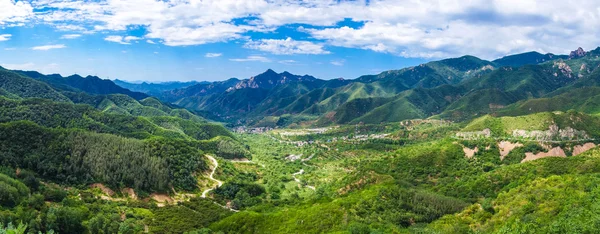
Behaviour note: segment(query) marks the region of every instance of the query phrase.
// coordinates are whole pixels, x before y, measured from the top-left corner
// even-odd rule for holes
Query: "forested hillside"
[[[575,90],[595,85],[598,78],[600,61],[598,57],[600,49],[586,52],[580,49],[581,56],[574,56],[547,54],[532,52],[507,56],[493,61],[487,61],[471,56],[466,56],[436,61],[398,70],[385,71],[377,75],[367,75],[351,80],[338,79],[330,80],[322,80],[309,76],[297,76],[287,72],[279,73],[270,70],[249,79],[232,79],[225,81],[201,84],[165,91],[157,96],[161,99],[194,110],[208,112],[233,125],[285,127],[291,124],[299,124],[303,126],[325,126],[333,124],[393,122],[416,118],[426,118],[433,117],[461,121],[475,118],[480,115],[500,112],[508,113],[520,103],[540,102],[532,99],[542,98],[549,99],[567,92],[580,92]],[[562,104],[554,104],[554,108],[546,108],[542,111],[567,110]]]
[[[92,77],[75,77],[47,76],[34,72],[15,72],[2,69],[0,75],[2,90],[0,98],[0,199],[0,226],[13,223],[18,234],[23,229],[30,233],[44,232],[69,233],[118,233],[137,233],[143,231],[150,208],[158,203],[163,205],[174,201],[170,198],[166,201],[160,197],[173,197],[181,193],[197,193],[213,186],[207,174],[213,165],[205,155],[209,154],[225,158],[250,158],[246,148],[232,133],[220,124],[211,122],[189,111],[162,102],[157,99],[121,88],[108,81]],[[209,202],[199,201],[190,203],[193,209],[222,208]],[[144,202],[140,206],[117,202],[126,202],[128,197],[136,202]],[[176,198],[179,202],[189,201],[191,197]],[[116,210],[131,212],[129,218]],[[106,89],[97,86],[103,84],[108,84]]]

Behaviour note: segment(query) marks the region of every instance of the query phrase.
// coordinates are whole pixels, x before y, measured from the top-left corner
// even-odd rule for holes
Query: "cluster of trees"
[[[248,156],[248,150],[232,137],[235,137],[221,125],[209,123],[196,119],[188,120],[170,116],[148,117],[138,117],[130,115],[110,114],[99,111],[88,105],[52,101],[44,99],[34,99],[14,100],[0,97],[0,121],[1,125],[0,144],[5,150],[0,153],[0,160],[5,166],[24,168],[34,171],[44,178],[69,184],[85,184],[97,182],[105,183],[112,187],[121,187],[125,186],[146,191],[169,191],[170,186],[185,190],[197,190],[195,173],[208,168],[203,157],[204,152],[212,153],[225,158],[242,158]],[[94,96],[80,94],[80,98],[93,103]],[[126,103],[130,98],[120,99],[113,97]]]
[[[195,147],[193,143],[178,139],[156,138],[145,140],[140,140],[121,137],[108,134],[101,134],[65,129],[49,129],[38,126],[30,122],[14,122],[6,124],[0,124],[0,146],[5,150],[0,153],[0,161],[2,165],[34,171],[44,178],[67,184],[88,184],[97,182],[104,183],[112,187],[131,187],[138,190],[149,191],[168,191],[171,185],[179,189],[190,190],[196,190],[196,183],[195,173],[207,169],[206,163],[202,151]]]
[[[218,156],[226,159],[230,159],[251,158],[251,155],[249,151],[249,146],[243,144],[237,141],[232,138],[224,136],[220,136],[209,140],[198,141],[198,147],[202,149],[206,152],[214,154]]]
[[[26,185],[21,182],[3,174],[0,174],[0,205],[5,206],[13,206],[17,204],[29,195],[30,191]]]
[[[144,220],[146,216],[136,215],[134,211],[141,208],[133,208],[125,207],[103,201],[87,191],[81,191],[74,189],[67,191],[56,185],[40,184],[36,187],[29,187],[25,186],[31,173],[24,171],[14,178],[0,173],[1,185],[12,184],[8,186],[0,186],[0,194],[2,194],[2,204],[0,204],[0,233],[13,233],[17,234],[32,233],[138,233],[144,231]],[[8,199],[4,195],[9,194]],[[13,191],[16,187],[17,192]]]
[[[212,223],[227,217],[231,215],[233,212],[222,208],[212,202],[205,199],[194,198],[177,206],[171,206],[154,210],[154,217],[150,223],[150,232],[155,233],[211,233],[206,228]]]
[[[34,99],[14,100],[5,98],[0,96],[0,122],[5,122],[25,120],[31,121],[43,126],[53,128],[76,128],[101,133],[108,133],[132,138],[145,139],[156,136],[160,136],[170,138],[187,138],[191,140],[207,140],[219,136],[234,137],[223,126],[198,120],[187,120],[176,117],[160,116],[136,116],[125,114],[120,114],[108,113],[97,110],[91,106],[82,104],[75,104],[63,102],[55,102],[45,99]]]
[[[216,189],[214,192],[215,195],[218,200],[226,200],[231,201],[232,208],[236,209],[240,209],[253,206],[261,203],[267,193],[264,187],[258,184],[254,183],[243,182],[237,181],[231,181]]]

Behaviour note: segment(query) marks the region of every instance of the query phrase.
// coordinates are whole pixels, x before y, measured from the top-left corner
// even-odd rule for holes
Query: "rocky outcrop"
[[[584,57],[586,55],[586,51],[585,51],[580,47],[576,50],[571,52],[569,56],[569,59],[574,59]]]
[[[481,131],[467,132],[460,132],[456,133],[456,137],[461,139],[472,140],[476,139],[487,138],[491,137],[491,130],[489,129],[485,129]]]
[[[554,62],[553,67],[558,69],[561,74],[566,77],[571,78],[573,77],[573,72],[570,66],[563,61],[562,60],[560,61]],[[555,77],[558,77],[560,73],[556,72],[554,74]]]
[[[294,82],[304,81],[313,82],[318,80],[314,77],[306,75],[302,76],[292,74],[288,72],[277,73],[269,68],[267,71],[263,73],[246,80],[242,80],[226,91],[228,92],[240,89],[244,89],[248,88],[255,89],[259,88],[270,89],[276,86]]]
[[[564,129],[560,129],[557,125],[551,125],[548,130],[544,131],[536,130],[531,131],[518,129],[513,131],[512,135],[513,137],[522,138],[532,139],[538,141],[553,141],[576,140],[582,140],[589,139],[589,137],[585,131],[581,131],[568,127]]]

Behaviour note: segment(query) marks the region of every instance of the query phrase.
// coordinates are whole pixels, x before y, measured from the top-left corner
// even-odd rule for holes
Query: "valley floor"
[[[77,229],[55,226],[48,226],[71,233],[122,230],[131,230],[126,233],[408,233],[592,233],[600,229],[600,210],[595,199],[600,193],[600,152],[589,128],[590,137],[575,141],[569,138],[557,143],[520,138],[510,139],[513,129],[521,126],[503,125],[502,129],[480,129],[476,123],[462,124],[431,121],[423,121],[408,125],[396,123],[373,125],[341,126],[320,131],[295,129],[277,129],[260,133],[243,133],[234,136],[250,151],[247,158],[228,158],[206,155],[207,167],[204,174],[196,174],[198,190],[188,191],[172,188],[170,193],[146,193],[126,188],[114,191],[102,184],[63,190],[62,184],[43,183],[44,200],[53,199],[48,205],[56,217],[92,217],[88,224]],[[120,224],[111,229],[110,220]],[[545,125],[534,131],[544,132]],[[0,219],[10,220],[0,212]]]

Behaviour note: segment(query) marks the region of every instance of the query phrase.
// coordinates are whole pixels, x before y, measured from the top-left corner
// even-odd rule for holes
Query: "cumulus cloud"
[[[566,53],[576,47],[595,48],[600,40],[600,3],[594,0],[568,1],[555,1],[551,4],[533,0],[474,0],[470,1],[454,0],[441,1],[433,0],[418,1],[410,0],[358,0],[350,1],[328,0],[214,0],[210,1],[192,0],[137,0],[119,1],[103,0],[95,1],[79,0],[27,1],[0,0],[0,25],[30,22],[52,25],[59,29],[85,32],[89,31],[115,33],[134,27],[144,27],[147,33],[144,38],[155,40],[170,46],[187,46],[235,40],[247,41],[245,47],[275,54],[320,54],[327,53],[323,46],[333,46],[362,49],[408,57],[435,58],[470,54],[486,58],[493,58],[504,54],[536,50],[542,52]],[[303,24],[302,33],[308,33],[309,39],[292,38],[284,40],[250,38],[250,32],[268,32],[291,24]],[[131,43],[123,38],[113,37],[115,42],[124,44]]]
[[[209,58],[213,58],[222,56],[222,53],[207,53],[206,52],[205,57]]]
[[[10,34],[0,34],[0,41],[5,41],[10,40],[10,39],[12,35]]]
[[[82,36],[81,34],[67,34],[62,36],[61,35],[61,39],[74,39],[78,38]]]
[[[309,41],[296,41],[289,37],[286,39],[281,40],[275,39],[263,39],[256,41],[250,41],[244,45],[247,48],[254,49],[281,55],[300,54],[329,54],[330,52],[323,49],[323,45],[314,43]]]
[[[145,37],[159,39],[163,40],[165,45],[174,46],[183,46],[196,45],[219,42],[224,42],[229,40],[243,38],[242,34],[248,31],[252,27],[246,26],[240,26],[229,23],[217,23],[208,25],[200,27],[179,26],[165,27],[158,27],[156,28],[150,27],[150,32]]]
[[[127,45],[131,44],[132,41],[137,41],[142,39],[141,37],[131,36],[120,36],[112,35],[104,38],[105,42],[106,41],[114,42]]]
[[[63,44],[57,44],[53,45],[46,45],[33,47],[30,49],[34,50],[38,50],[45,51],[55,49],[60,49],[65,48],[67,47]]]
[[[262,56],[252,55],[254,56],[249,56],[245,58],[238,58],[230,59],[230,61],[241,62],[271,62],[271,60],[270,59],[263,56]]]
[[[26,21],[33,16],[33,8],[28,2],[20,1],[16,2],[13,0],[0,0],[0,25],[9,25],[17,24],[17,25]]]

